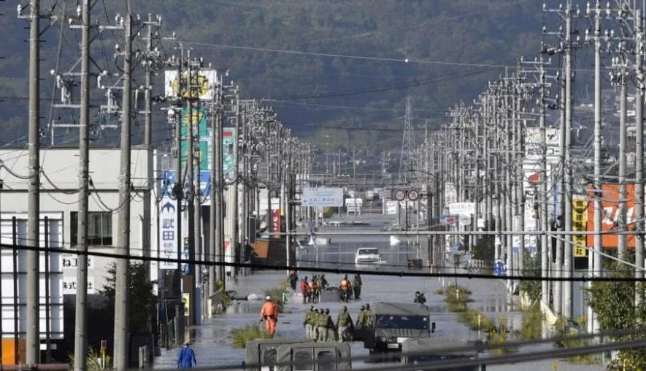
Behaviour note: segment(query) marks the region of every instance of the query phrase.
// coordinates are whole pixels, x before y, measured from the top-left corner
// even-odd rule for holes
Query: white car
[[[374,263],[379,263],[381,260],[378,249],[373,247],[362,247],[357,249],[355,256],[355,264]]]

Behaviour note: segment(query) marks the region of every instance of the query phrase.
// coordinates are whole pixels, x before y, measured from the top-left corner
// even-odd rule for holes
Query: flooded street
[[[350,313],[355,320],[362,304],[380,302],[413,302],[415,291],[424,292],[431,312],[431,320],[437,324],[434,336],[442,339],[462,341],[486,340],[486,334],[473,331],[466,325],[458,320],[458,314],[449,312],[443,296],[435,292],[455,282],[454,278],[433,278],[374,275],[369,273],[388,272],[408,272],[407,259],[416,256],[417,252],[412,247],[405,244],[393,247],[388,244],[389,236],[364,234],[360,236],[333,236],[331,246],[319,246],[317,255],[316,248],[311,247],[299,251],[297,258],[300,268],[298,272],[299,278],[310,277],[317,272],[306,270],[314,266],[338,269],[338,273],[325,273],[326,278],[331,286],[337,286],[343,276],[343,269],[356,269],[354,262],[354,253],[358,247],[377,247],[385,264],[359,267],[364,270],[361,300],[346,304]],[[192,329],[190,335],[197,357],[199,367],[232,365],[239,367],[244,359],[244,349],[233,349],[231,330],[248,325],[259,325],[259,313],[262,301],[235,301],[221,314],[212,319],[204,320],[203,324]],[[507,295],[504,282],[499,279],[474,279],[458,278],[457,284],[472,291],[469,307],[497,322],[501,319],[511,332],[521,329],[523,314],[518,307],[518,297]],[[285,312],[279,316],[276,338],[305,338],[302,322],[310,304],[302,304],[302,297],[296,292],[285,306]],[[249,294],[263,294],[265,290],[276,288],[286,276],[285,272],[264,271],[240,278],[237,285],[230,283],[229,288],[237,291],[237,297],[245,297]],[[603,370],[602,366],[577,365],[561,360],[543,360],[530,363],[488,366],[487,370],[515,371],[521,367],[530,370],[594,371]],[[162,356],[156,359],[155,368],[175,368],[177,350],[163,350]],[[344,304],[338,301],[316,303],[317,308],[329,308],[334,320]],[[352,356],[369,356],[368,350],[363,348],[363,343],[355,342],[352,346]],[[375,365],[358,360],[352,364],[353,369],[366,369]],[[453,266],[448,265],[443,269],[450,274],[456,271]],[[550,350],[553,344],[547,344],[533,349]]]

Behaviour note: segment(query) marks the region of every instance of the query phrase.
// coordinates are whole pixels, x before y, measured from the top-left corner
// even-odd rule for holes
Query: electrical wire
[[[49,252],[57,252],[99,257],[119,259],[130,259],[140,261],[175,263],[194,265],[231,267],[260,269],[284,271],[289,270],[296,270],[301,268],[294,265],[276,265],[259,263],[214,262],[197,259],[182,259],[142,256],[138,256],[130,254],[120,254],[96,251],[90,251],[84,252],[73,250],[49,248]],[[488,274],[472,273],[429,272],[379,271],[368,271],[356,269],[327,268],[322,267],[307,267],[306,271],[321,273],[348,274],[361,274],[368,276],[411,277],[434,278],[457,278],[499,280],[501,277]],[[508,275],[503,279],[525,281],[556,281],[579,282],[646,282],[646,277],[637,278],[633,277],[533,277],[518,275]],[[0,249],[16,249],[42,252],[46,249],[41,247],[1,243]],[[30,239],[20,238],[24,241]]]

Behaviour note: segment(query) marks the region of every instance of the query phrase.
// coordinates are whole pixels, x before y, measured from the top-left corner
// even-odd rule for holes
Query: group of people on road
[[[304,277],[302,281],[300,281],[300,288],[303,299],[302,304],[320,302],[320,298],[321,292],[326,290],[329,286],[327,279],[325,278],[325,274],[321,274],[320,276],[314,275],[311,280],[308,281],[308,277]],[[347,275],[344,275],[339,284],[339,294],[342,301],[347,302],[354,296],[354,300],[360,300],[362,284],[362,279],[360,275],[356,274],[352,283],[349,279]],[[290,274],[290,282],[293,276]]]
[[[304,277],[300,284],[300,288],[302,293],[303,299],[303,304],[308,303],[312,303],[320,301],[320,293],[328,287],[328,283],[323,273],[321,276],[314,275],[310,281],[308,281],[308,277]]]
[[[303,323],[307,338],[318,342],[335,341],[343,342],[346,341],[352,341],[355,331],[363,328],[372,326],[374,320],[370,305],[368,304],[362,306],[355,322],[348,311],[347,306],[343,306],[341,312],[337,315],[336,322],[333,320],[329,309],[320,309],[316,308],[312,305],[306,314]]]
[[[341,300],[347,303],[354,294],[354,300],[360,300],[362,284],[363,284],[360,274],[355,274],[353,283],[348,279],[348,275],[346,273],[340,282],[339,288],[340,296]]]

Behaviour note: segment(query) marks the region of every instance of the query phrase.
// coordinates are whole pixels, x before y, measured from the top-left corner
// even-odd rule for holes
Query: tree
[[[129,292],[130,296],[129,323],[128,325],[131,332],[146,332],[151,330],[149,324],[155,309],[156,298],[153,292],[153,286],[154,282],[149,280],[144,263],[135,262],[130,264],[129,271]],[[114,315],[116,271],[116,267],[113,263],[108,270],[107,283],[100,292],[103,295],[108,299],[107,310]]]
[[[646,322],[646,309],[642,306],[635,306],[635,297],[636,287],[634,281],[626,280],[627,281],[593,282],[592,287],[585,290],[586,299],[596,314],[599,325],[601,331],[626,330],[642,327]],[[618,360],[620,365],[626,364],[626,370],[640,370],[646,362],[646,348],[620,350]],[[630,279],[634,277],[634,270],[629,266],[613,262],[610,266],[609,276],[615,278],[626,278]],[[635,334],[613,337],[613,340],[620,341],[632,340],[644,337]]]
[[[538,278],[541,277],[541,253],[539,249],[535,254],[531,254],[528,250],[523,252],[523,259],[524,267],[523,276],[528,277],[534,277]],[[526,293],[532,303],[536,303],[541,300],[542,284],[542,280],[524,280],[520,282],[520,291]]]

